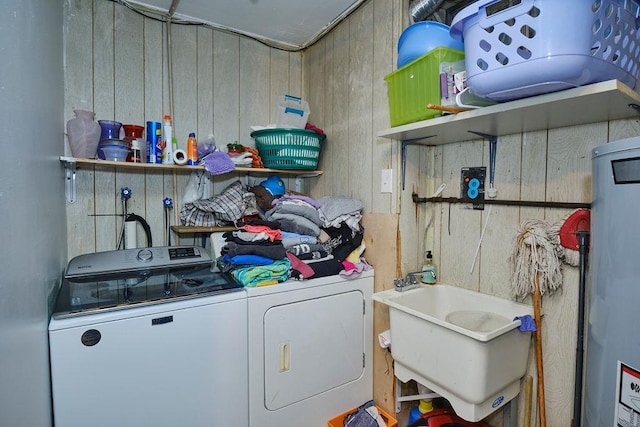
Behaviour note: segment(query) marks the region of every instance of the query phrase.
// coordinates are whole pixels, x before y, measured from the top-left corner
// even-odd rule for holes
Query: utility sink
[[[388,306],[390,315],[391,350],[395,363],[395,376],[403,382],[413,379],[449,400],[458,415],[469,421],[478,421],[500,408],[516,396],[520,389],[520,380],[526,372],[531,333],[518,330],[521,323],[516,317],[534,314],[532,307],[501,298],[445,284],[423,286],[402,292],[393,289],[373,294],[373,299]]]

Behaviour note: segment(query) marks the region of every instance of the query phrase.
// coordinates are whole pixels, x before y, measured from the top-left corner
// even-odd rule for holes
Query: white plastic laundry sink
[[[526,372],[531,333],[519,331],[520,321],[514,318],[532,314],[532,307],[501,298],[445,284],[423,286],[402,292],[393,289],[373,294],[373,299],[389,306],[390,318],[391,349],[395,362],[395,376],[403,382],[413,379],[448,399],[458,415],[469,421],[481,420],[514,398],[519,392],[519,382]]]

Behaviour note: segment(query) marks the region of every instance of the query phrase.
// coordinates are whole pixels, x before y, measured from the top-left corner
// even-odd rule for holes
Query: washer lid
[[[106,273],[98,275],[64,278],[57,297],[53,318],[60,318],[89,314],[101,311],[108,311],[126,309],[134,306],[156,304],[189,298],[193,298],[243,290],[243,286],[226,273],[211,272],[209,264],[190,266],[177,266],[145,270]]]

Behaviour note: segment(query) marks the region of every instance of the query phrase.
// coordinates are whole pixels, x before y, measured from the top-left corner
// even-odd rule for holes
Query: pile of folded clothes
[[[316,200],[303,195],[285,194],[273,200],[273,207],[264,214],[264,219],[254,219],[238,224],[238,230],[223,233],[225,241],[217,262],[219,268],[232,274],[237,281],[248,287],[275,284],[291,278],[302,280],[340,274],[344,277],[356,277],[363,271],[371,268],[362,256],[365,248],[362,242],[364,231],[360,223],[363,206],[359,200],[346,197],[326,197]]]

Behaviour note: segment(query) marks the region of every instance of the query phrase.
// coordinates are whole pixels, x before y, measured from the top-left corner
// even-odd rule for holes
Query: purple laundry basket
[[[516,2],[509,0],[480,0],[466,7],[455,16],[451,24],[450,34],[454,38],[464,42],[465,62],[468,85],[473,94],[496,101],[506,101],[556,91],[607,80],[616,79],[633,88],[638,78],[640,55],[640,34],[638,30],[640,3],[636,0],[523,0]]]

